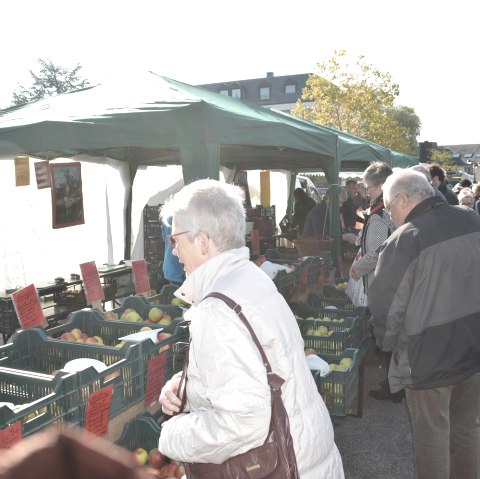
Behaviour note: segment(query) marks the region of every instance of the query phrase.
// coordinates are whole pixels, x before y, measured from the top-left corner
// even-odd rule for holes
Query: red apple
[[[157,448],[154,448],[149,451],[148,458],[148,464],[154,468],[159,469],[163,466],[164,466],[166,462],[166,458],[165,457]]]
[[[71,332],[64,332],[60,337],[60,339],[67,341],[71,341],[75,342],[77,340]]]
[[[137,448],[132,452],[133,458],[134,460],[137,465],[142,466],[146,464],[148,459],[148,454],[146,450],[142,448]]]

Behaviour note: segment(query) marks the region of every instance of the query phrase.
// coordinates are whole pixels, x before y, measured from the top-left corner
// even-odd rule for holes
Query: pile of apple
[[[345,291],[346,290],[348,286],[348,282],[340,282],[336,284],[337,289]]]
[[[74,342],[89,344],[104,344],[104,340],[99,336],[89,336],[78,328],[74,328],[70,331],[64,332],[59,339],[67,341]]]
[[[158,324],[164,326],[169,326],[172,321],[172,317],[167,313],[160,308],[156,306],[149,309],[148,317],[142,317],[134,308],[130,307],[126,308],[120,315],[113,311],[103,312],[105,319],[110,320],[118,320],[130,322],[147,322]]]
[[[171,460],[165,456],[156,448],[151,449],[148,453],[146,449],[139,447],[132,452],[133,459],[136,465],[148,467],[146,477],[148,479],[181,479],[185,474],[185,466],[180,462]]]
[[[185,307],[189,307],[190,305],[190,304],[185,302],[179,298],[175,297],[171,300],[171,304],[177,306]]]

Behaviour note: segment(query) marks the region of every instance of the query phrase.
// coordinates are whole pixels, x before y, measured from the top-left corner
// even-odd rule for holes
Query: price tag
[[[108,432],[109,413],[113,395],[113,384],[98,391],[91,393],[88,404],[87,409],[85,427],[86,430],[98,436],[102,436]]]
[[[252,249],[252,253],[260,253],[260,246],[259,233],[258,229],[253,229],[251,233]]]
[[[147,385],[145,397],[145,405],[147,406],[152,404],[158,401],[160,394],[161,390],[164,385],[165,376],[164,372],[166,359],[166,354],[159,354],[158,356],[150,360],[148,364],[147,379]]]
[[[11,295],[15,310],[20,323],[23,329],[28,329],[35,326],[39,326],[46,327],[48,324],[42,310],[38,293],[34,285],[32,284],[15,292]]]
[[[4,429],[0,430],[0,449],[6,449],[11,447],[22,440],[22,422],[20,419],[10,426]]]
[[[94,261],[81,264],[80,263],[80,267],[83,283],[85,289],[87,304],[93,304],[97,301],[100,301],[105,299],[104,291],[101,284],[99,274],[96,265]]]
[[[146,263],[147,262],[143,259],[132,261],[132,268],[134,279],[135,287],[136,294],[149,293],[151,289],[149,277]]]
[[[301,291],[304,292],[306,291],[308,284],[308,267],[304,267],[301,271]]]

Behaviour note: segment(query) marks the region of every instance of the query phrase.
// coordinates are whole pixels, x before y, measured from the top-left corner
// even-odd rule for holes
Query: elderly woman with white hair
[[[256,334],[274,372],[284,379],[281,395],[288,415],[299,475],[303,479],[338,479],[344,477],[341,458],[334,442],[334,432],[328,411],[317,389],[304,354],[304,344],[293,313],[272,282],[263,271],[250,261],[249,251],[245,244],[245,214],[243,206],[243,193],[240,188],[213,180],[199,180],[186,186],[162,207],[164,218],[173,217],[173,232],[169,239],[186,272],[186,280],[174,295],[193,305],[184,315],[190,323],[190,346],[187,373],[185,413],[179,413],[183,391],[179,389],[180,375],[174,376],[162,389],[160,400],[163,412],[170,415],[177,414],[163,424],[159,445],[160,451],[170,458],[188,463],[219,463],[263,444],[267,436],[271,414],[271,395],[264,363],[251,335],[235,312],[220,299],[206,296],[213,292],[219,292],[233,299],[240,307]]]

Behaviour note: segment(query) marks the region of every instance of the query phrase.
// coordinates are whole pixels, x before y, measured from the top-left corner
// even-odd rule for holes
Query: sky
[[[480,106],[478,82],[478,44],[475,2],[471,0],[425,2],[417,0],[390,1],[380,0],[347,0],[323,2],[319,0],[243,0],[239,2],[221,2],[217,0],[134,0],[85,0],[73,3],[55,0],[17,0],[0,2],[1,38],[0,108],[11,106],[12,94],[20,84],[28,88],[31,84],[30,70],[38,72],[38,59],[42,58],[69,69],[81,64],[80,75],[95,84],[120,76],[129,77],[133,72],[149,71],[194,85],[265,77],[268,71],[276,76],[317,72],[317,64],[332,57],[335,51],[343,49],[353,58],[364,54],[366,62],[391,76],[401,89],[397,104],[413,108],[423,124],[418,141],[434,141],[439,145],[480,144],[478,113]]]

